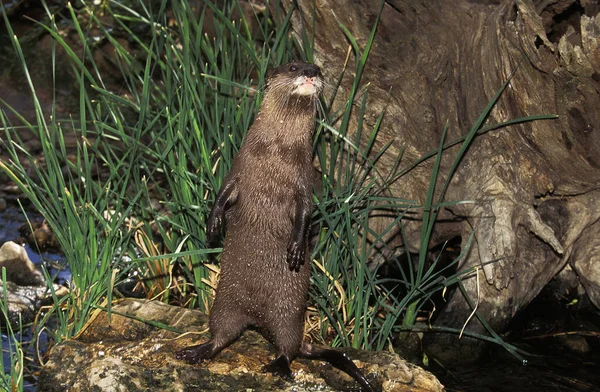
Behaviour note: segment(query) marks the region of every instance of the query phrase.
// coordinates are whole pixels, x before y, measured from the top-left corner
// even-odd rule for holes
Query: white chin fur
[[[317,95],[319,91],[320,85],[320,80],[316,78],[309,78],[305,76],[298,76],[294,82],[296,87],[292,93],[296,95],[304,96]]]
[[[317,93],[317,89],[315,85],[312,84],[307,82],[300,85],[296,87],[295,91],[294,89],[294,94],[299,95],[307,96],[308,95],[313,95]]]

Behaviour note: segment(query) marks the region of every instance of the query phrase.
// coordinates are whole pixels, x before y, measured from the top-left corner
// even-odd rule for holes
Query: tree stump
[[[438,147],[446,121],[449,125],[448,141],[467,133],[485,107],[513,71],[518,69],[490,116],[488,123],[502,122],[517,117],[539,114],[559,114],[558,120],[537,121],[501,129],[478,137],[464,158],[446,194],[446,200],[471,200],[475,203],[451,206],[442,213],[445,223],[437,225],[433,246],[460,235],[464,244],[473,231],[475,240],[469,255],[461,262],[460,269],[481,266],[478,279],[474,276],[462,282],[481,314],[496,331],[501,333],[518,311],[528,304],[552,278],[568,265],[576,271],[595,306],[600,306],[600,274],[598,244],[600,236],[600,137],[600,4],[591,0],[500,0],[412,1],[388,0],[384,7],[362,81],[369,84],[367,121],[372,124],[385,107],[383,130],[378,134],[377,147],[393,142],[378,164],[381,171],[389,170],[404,146],[403,167]],[[314,23],[315,58],[330,81],[340,74],[350,46],[339,25],[346,26],[362,48],[367,41],[382,3],[370,0],[285,0],[278,5],[286,11],[296,3],[291,25],[299,38]],[[393,183],[388,190],[392,195],[424,201],[433,163],[430,159]],[[437,334],[429,337],[429,351],[443,359],[475,359],[480,352],[480,343],[458,342],[454,336]],[[457,291],[438,314],[435,324],[462,328],[472,310]],[[398,244],[398,236],[385,244],[391,251],[419,249],[419,224],[406,225],[408,244]],[[458,149],[445,150],[441,172],[443,178]],[[467,331],[484,332],[475,317],[467,326]],[[347,75],[341,86],[342,92],[349,92],[353,75]],[[343,94],[338,94],[338,105],[344,104]]]

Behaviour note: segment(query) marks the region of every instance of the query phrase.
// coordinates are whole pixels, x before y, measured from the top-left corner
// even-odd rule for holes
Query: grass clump
[[[0,356],[0,387],[6,391],[19,391],[23,389],[24,381],[23,377],[25,360],[20,338],[23,328],[20,318],[19,323],[15,330],[12,325],[8,317],[8,309],[9,305],[7,292],[3,289],[3,291],[0,295],[0,311],[3,317],[0,321],[1,330],[3,335],[0,341],[0,349],[2,352]],[[7,287],[6,268],[1,268],[1,279],[2,288]],[[4,359],[8,359],[10,363],[6,364]],[[5,341],[4,336],[8,337]],[[11,370],[6,371],[7,367]]]
[[[25,41],[17,38],[5,13],[3,19],[22,72],[24,84],[32,95],[35,112],[34,118],[26,118],[0,100],[1,143],[10,158],[0,161],[0,167],[40,212],[55,235],[71,271],[70,294],[60,298],[52,291],[52,276],[44,270],[54,303],[37,326],[39,330],[50,317],[58,318],[58,328],[50,332],[55,343],[78,334],[92,315],[121,295],[121,284],[135,275],[142,277],[136,286],[148,297],[208,310],[216,268],[207,263],[207,255],[218,251],[204,247],[204,220],[225,175],[260,104],[261,92],[257,87],[263,84],[268,67],[290,60],[294,49],[287,31],[289,18],[275,31],[268,9],[254,14],[253,33],[245,21],[236,17],[240,12],[240,4],[231,1],[223,9],[209,2],[199,10],[184,2],[166,1],[135,1],[127,3],[116,2],[69,4],[64,9],[50,8],[44,2],[45,19],[34,23],[53,39],[49,57],[54,95],[65,63],[69,66],[78,92],[78,101],[72,115],[60,117],[56,94],[49,112],[43,109],[29,65]],[[29,152],[21,136],[28,132],[41,142],[41,153]],[[18,123],[10,123],[8,113],[16,117]],[[207,25],[214,26],[209,32],[202,28]]]

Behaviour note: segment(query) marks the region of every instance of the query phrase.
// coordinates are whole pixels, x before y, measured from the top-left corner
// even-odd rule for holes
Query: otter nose
[[[308,77],[315,77],[319,75],[320,73],[320,69],[317,65],[311,64],[310,64],[302,71],[302,75]]]

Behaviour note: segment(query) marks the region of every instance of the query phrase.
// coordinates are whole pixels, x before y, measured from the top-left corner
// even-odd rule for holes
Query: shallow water
[[[530,357],[525,366],[512,358],[508,358],[506,354],[500,354],[484,363],[449,372],[439,368],[431,369],[445,386],[448,392],[571,392],[589,392],[600,391],[600,355],[579,356],[566,353],[557,353],[551,356]]]
[[[36,212],[31,212],[31,208],[24,206],[29,210],[24,213],[20,206],[17,204],[16,200],[9,200],[6,209],[0,211],[0,246],[8,241],[13,241],[24,246],[31,261],[39,267],[43,262],[52,276],[56,276],[55,283],[59,284],[63,284],[70,279],[70,272],[68,268],[62,269],[54,268],[60,263],[64,262],[64,256],[56,250],[37,249],[26,242],[19,232],[19,228],[31,222],[43,222],[43,216]]]
[[[64,261],[64,256],[56,251],[50,251],[33,249],[29,244],[25,243],[19,232],[19,228],[28,222],[39,222],[43,220],[42,216],[36,212],[26,211],[26,217],[20,206],[13,200],[9,200],[6,209],[0,211],[0,246],[8,241],[13,241],[24,246],[31,261],[39,267],[44,262],[50,274],[57,277],[54,282],[61,284],[70,279],[70,271],[67,269],[58,270],[53,267],[53,262],[59,263]],[[10,352],[9,348],[12,343],[3,332],[1,339],[2,339],[2,356],[4,367],[4,372],[9,374],[11,370]],[[27,368],[24,373],[24,391],[29,392],[37,391],[37,382],[31,373],[35,369]],[[16,336],[26,344],[26,357],[33,358],[37,356],[35,349],[27,347],[27,342],[31,341],[33,337],[30,328],[24,328],[23,334],[19,334]],[[43,332],[36,340],[40,350],[44,351],[47,346],[47,335]]]
[[[538,298],[514,320],[506,338],[508,342],[532,354],[526,358],[526,365],[500,347],[493,348],[487,358],[473,365],[459,369],[447,370],[437,366],[430,369],[446,387],[447,392],[600,392],[600,312],[584,298],[573,306],[569,305],[569,299],[556,299],[555,292],[550,288],[542,292]]]

